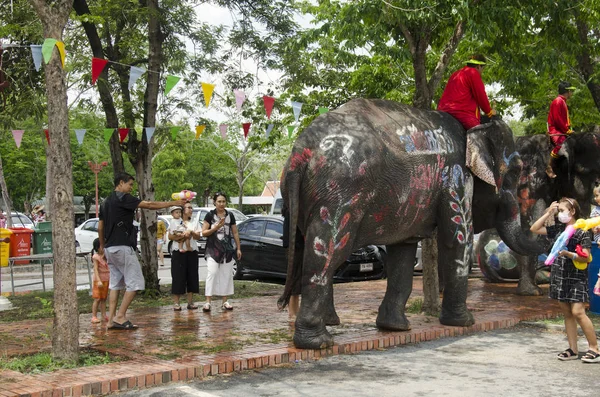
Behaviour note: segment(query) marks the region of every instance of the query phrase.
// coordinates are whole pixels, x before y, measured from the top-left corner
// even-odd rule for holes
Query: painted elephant
[[[411,327],[403,311],[411,292],[414,260],[418,240],[429,236],[437,226],[440,268],[444,273],[445,285],[440,321],[447,325],[465,326],[473,324],[473,317],[466,307],[469,260],[471,256],[473,231],[496,227],[509,246],[522,254],[537,252],[540,248],[521,233],[516,189],[522,162],[515,151],[512,131],[500,120],[471,129],[469,151],[464,129],[454,118],[443,112],[418,109],[390,101],[357,99],[319,117],[297,138],[284,170],[281,188],[285,206],[289,214],[289,239],[288,258],[288,274],[284,292],[279,301],[280,307],[287,305],[291,295],[301,288],[302,300],[295,327],[294,344],[302,348],[319,348],[330,346],[334,341],[325,326],[339,322],[333,303],[332,277],[337,267],[357,248],[370,244],[387,245],[387,289],[377,317],[377,327],[389,330],[407,330]],[[472,166],[481,177],[474,177],[466,166],[468,150]]]
[[[600,177],[600,133],[578,133],[570,136],[565,143],[561,152],[562,156],[557,163],[557,178],[552,179],[547,176],[545,170],[552,147],[546,135],[538,135],[521,137],[516,140],[516,146],[523,162],[522,170],[517,188],[521,221],[524,231],[528,230],[531,224],[541,216],[550,203],[564,196],[577,199],[585,216],[590,213],[593,187]],[[518,282],[517,293],[523,295],[540,295],[541,291],[535,282],[538,259],[534,256],[522,257],[517,255]],[[483,263],[483,273],[493,274],[493,270]],[[502,277],[498,280],[492,274],[491,281],[503,281]]]

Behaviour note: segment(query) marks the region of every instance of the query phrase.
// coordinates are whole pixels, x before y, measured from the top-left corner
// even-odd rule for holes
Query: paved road
[[[352,396],[461,396],[586,396],[599,395],[600,364],[585,364],[578,360],[563,362],[556,359],[556,354],[568,345],[564,333],[522,326],[507,330],[501,330],[461,337],[444,339],[380,351],[363,352],[353,355],[334,356],[311,362],[302,362],[278,368],[259,369],[236,374],[212,377],[204,381],[197,381],[125,393],[121,396],[176,397],[198,396],[203,397],[221,396],[225,397],[250,396],[310,396],[327,395],[339,397]],[[587,345],[584,338],[580,338],[580,351],[584,352]]]
[[[33,265],[22,265],[18,267],[19,272],[15,274],[15,285],[25,284],[30,283],[42,281],[39,265],[31,266]],[[172,283],[170,268],[170,258],[165,256],[165,267],[159,267],[158,275],[161,285]],[[79,289],[89,289],[89,280],[87,270],[81,269],[77,271],[77,282]],[[1,285],[0,292],[11,292],[10,276],[8,272],[8,268],[2,268],[1,279]],[[52,266],[46,266],[45,276],[46,290],[53,289]],[[200,280],[205,280],[207,273],[206,263],[203,257],[199,257],[199,274]],[[23,287],[15,287],[15,291],[19,292],[22,291],[42,290],[42,284]]]

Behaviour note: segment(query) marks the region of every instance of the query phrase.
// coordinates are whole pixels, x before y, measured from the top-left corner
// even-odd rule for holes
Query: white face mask
[[[572,218],[571,214],[567,211],[563,211],[558,213],[558,220],[562,223],[568,223],[570,222]]]

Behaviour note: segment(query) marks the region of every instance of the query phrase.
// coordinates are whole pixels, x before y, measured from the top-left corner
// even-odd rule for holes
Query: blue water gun
[[[566,250],[567,248],[566,244],[575,232],[575,228],[573,225],[569,225],[558,237],[555,242],[547,258],[544,263],[548,266],[552,264],[558,255],[561,250]]]

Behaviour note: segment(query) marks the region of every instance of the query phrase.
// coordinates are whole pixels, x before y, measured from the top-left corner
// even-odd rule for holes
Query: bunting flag
[[[92,60],[92,85],[96,85],[95,84],[98,78],[108,63],[108,60],[100,58],[93,57]]]
[[[62,67],[64,70],[65,63],[65,59],[66,55],[64,42],[60,41],[56,41],[56,44],[55,44],[58,49],[61,61]]]
[[[51,58],[54,47],[56,44],[57,40],[52,38],[46,38],[42,46],[42,52],[43,58],[45,63],[48,64]]]
[[[85,133],[86,133],[86,130],[84,129],[76,129],[75,132],[77,140],[80,146],[81,145],[82,145]]]
[[[250,129],[251,123],[242,123],[242,125],[244,133],[244,137],[247,138]]]
[[[49,130],[48,129],[44,129],[45,136],[47,140],[48,145],[50,145],[49,132]]]
[[[131,90],[137,80],[142,74],[146,72],[146,69],[133,66],[131,66],[130,69],[130,75],[128,87],[130,91]]]
[[[154,134],[156,128],[154,127],[145,127],[146,136],[147,138],[147,142],[150,143],[151,139]]]
[[[114,128],[105,128],[104,131],[104,138],[106,142],[109,142],[114,132]]]
[[[220,124],[219,127],[220,132],[223,140],[225,140],[227,136],[227,132],[228,124]]]
[[[12,130],[12,134],[16,144],[17,148],[20,148],[22,139],[24,132],[24,130]]]
[[[244,92],[240,90],[236,89],[234,89],[234,93],[236,102],[236,107],[238,112],[240,112],[243,104],[245,100],[246,96]]]
[[[174,126],[170,128],[170,129],[172,140],[175,140],[178,133],[181,127]]]
[[[200,125],[195,127],[196,134],[195,137],[196,140],[199,139],[200,135],[202,134],[205,129],[206,126],[204,125]]]
[[[118,129],[119,133],[119,142],[122,143],[123,143],[128,134],[129,130],[129,128],[120,128]]]
[[[274,104],[276,98],[268,96],[263,96],[264,105],[267,117],[270,121],[270,118]]]
[[[319,109],[318,110],[320,115],[321,115],[328,112],[330,110],[326,107],[319,107]]]
[[[202,88],[204,95],[206,106],[207,107],[209,106],[215,86],[214,84],[205,83],[201,83]]]
[[[288,137],[291,137],[294,130],[295,130],[295,126],[289,126],[287,127],[288,131]]]
[[[301,110],[303,104],[299,102],[292,101],[291,103],[294,116],[296,123],[297,121],[298,123]]]
[[[39,71],[41,67],[42,61],[42,45],[36,45],[32,44],[30,46],[34,63],[34,64],[36,71]]]
[[[175,85],[179,82],[181,78],[177,76],[172,75],[168,75],[166,79],[166,81],[164,93],[166,95],[170,94],[169,93]]]
[[[266,138],[269,138],[271,132],[274,126],[274,124],[270,124],[267,126],[266,133]]]

